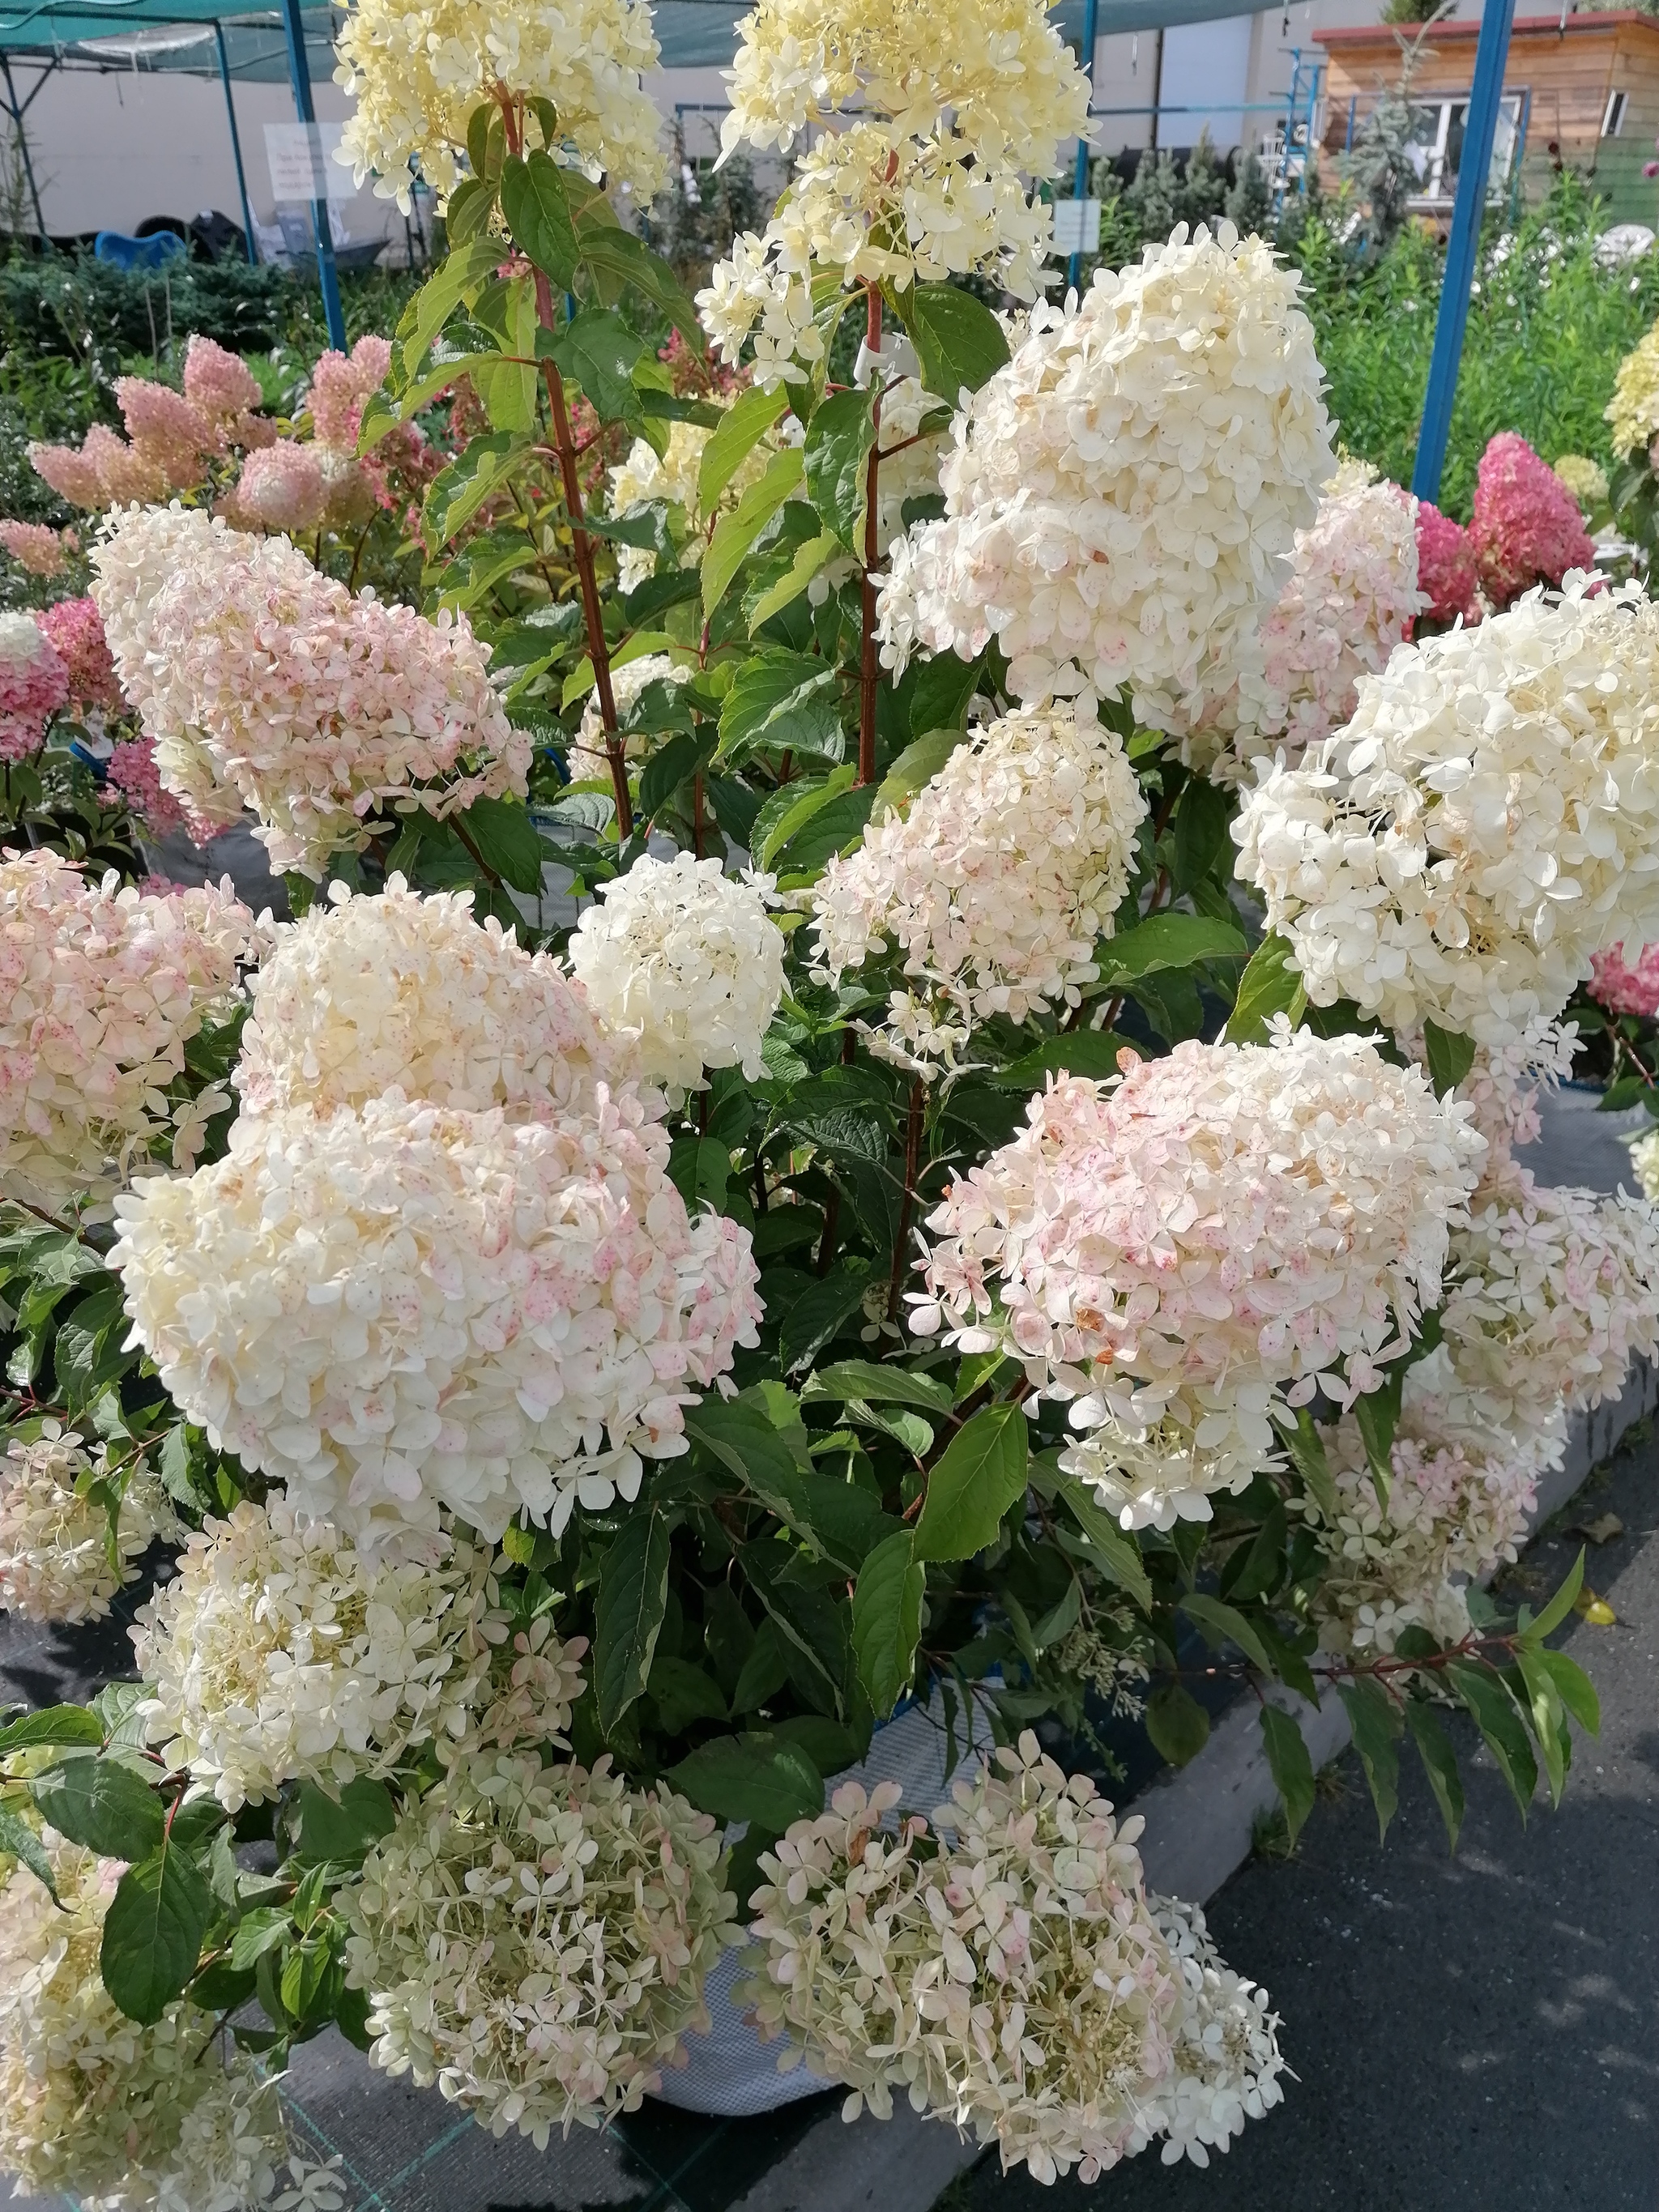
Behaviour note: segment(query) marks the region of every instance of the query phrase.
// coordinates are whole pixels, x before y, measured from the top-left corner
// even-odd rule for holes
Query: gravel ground
[[[1526,1827],[1485,1749],[1463,1763],[1469,1809],[1455,1857],[1414,1760],[1402,1759],[1401,1811],[1382,1847],[1369,1795],[1351,1753],[1330,1771],[1292,1859],[1254,1858],[1211,1903],[1209,1922],[1229,1961],[1267,1986],[1283,2020],[1281,2046],[1294,2073],[1282,2106],[1204,2171],[1160,2166],[1146,2154],[1085,2191],[1074,2181],[1041,2190],[1020,2172],[1002,2179],[993,2158],[951,2188],[944,2212],[1553,2212],[1566,2206],[1653,2212],[1659,2203],[1659,1442],[1630,1442],[1529,1550],[1501,1592],[1541,1604],[1581,1546],[1569,1526],[1614,1513],[1626,1533],[1587,1552],[1586,1577],[1617,1612],[1617,1626],[1598,1628],[1577,1620],[1561,1641],[1595,1680],[1602,1707],[1600,1740],[1581,1739],[1559,1812],[1540,1793]]]

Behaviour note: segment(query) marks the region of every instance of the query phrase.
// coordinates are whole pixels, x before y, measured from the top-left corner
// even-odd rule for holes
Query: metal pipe
[[[1093,97],[1095,62],[1098,32],[1098,0],[1085,0],[1084,34],[1085,64],[1091,104]],[[1086,135],[1079,134],[1077,144],[1073,197],[1080,203],[1087,197],[1089,160],[1089,142]],[[1068,268],[1068,285],[1074,291],[1080,287],[1082,255],[1080,248],[1071,255]]]
[[[50,241],[46,232],[39,191],[29,152],[24,123],[24,108],[19,106],[9,57],[0,50],[0,70],[3,70],[8,97],[9,110],[17,132],[18,144],[36,216],[38,232],[43,252],[50,251]],[[44,73],[40,83],[46,82]]]
[[[258,252],[233,94],[227,46],[222,23],[216,18],[214,27],[244,225],[246,254],[251,266],[258,264]]]
[[[1439,494],[1468,318],[1469,301],[1514,15],[1515,0],[1486,0],[1481,19],[1433,347],[1411,487],[1419,499],[1437,500]]]
[[[325,179],[315,176],[313,180],[324,185],[323,194],[311,202],[320,282],[331,345],[341,352],[346,349],[346,335],[331,236]],[[300,0],[283,0],[283,12],[291,81],[297,116],[314,136],[316,118]]]
[[[1149,149],[1155,153],[1158,150],[1158,125],[1162,100],[1164,53],[1164,30],[1161,25],[1157,31],[1154,73],[1154,90]]]

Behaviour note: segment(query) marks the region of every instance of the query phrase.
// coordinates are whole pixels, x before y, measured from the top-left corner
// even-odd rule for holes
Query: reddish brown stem
[[[905,1271],[907,1247],[920,1170],[920,1159],[927,1086],[920,1076],[913,1083],[907,1123],[905,1176],[902,1208],[894,1247],[886,1317],[891,1322],[896,1318]]]
[[[876,635],[877,609],[877,578],[880,560],[878,508],[878,483],[879,464],[880,391],[878,386],[872,410],[872,441],[866,465],[865,549],[861,593],[861,642],[858,785],[869,785],[876,781],[876,708],[878,668]],[[867,293],[866,348],[872,354],[879,349],[882,335],[882,301],[879,290],[872,283]]]
[[[578,574],[589,646],[615,799],[619,843],[632,834],[633,820],[623,745],[620,738],[608,650],[604,631],[592,543],[585,528],[578,461],[562,378],[555,362],[543,362],[565,501],[572,527],[573,556]],[[552,331],[558,327],[550,283],[544,274],[538,270],[535,281],[538,319],[543,328]]]

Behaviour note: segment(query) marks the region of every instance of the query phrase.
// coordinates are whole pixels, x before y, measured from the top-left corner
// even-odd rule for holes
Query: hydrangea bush
[[[649,2094],[708,2025],[710,1972],[731,1948],[756,2034],[878,2117],[899,2094],[1047,2179],[1096,2177],[1147,2147],[1203,2165],[1284,2094],[1270,1999],[1218,1958],[1195,1906],[1148,1893],[1138,1832],[1097,1794],[1119,1729],[1187,1761],[1209,1729],[1183,1655],[1203,1636],[1210,1678],[1343,1701],[1386,1827],[1408,1741],[1455,1832],[1462,1799],[1443,1705],[1468,1709],[1525,1806],[1597,1717],[1591,1685],[1549,1642],[1577,1589],[1510,1620],[1486,1596],[1566,1431],[1659,1337],[1659,1224],[1647,1203],[1539,1188],[1515,1156],[1603,994],[1601,1045],[1640,1061],[1656,923],[1654,607],[1571,574],[1492,611],[1472,538],[1336,457],[1298,285],[1259,239],[1185,227],[1079,299],[1000,320],[955,275],[1038,289],[1048,216],[1030,184],[1082,120],[1083,82],[1039,0],[817,10],[764,0],[742,27],[731,139],[803,153],[795,190],[693,304],[605,197],[654,180],[642,4],[396,11],[362,0],[342,38],[351,160],[394,196],[417,170],[446,197],[449,253],[387,342],[318,364],[301,435],[266,422],[242,363],[195,348],[181,392],[123,388],[127,428],[44,462],[99,512],[92,590],[8,659],[17,718],[60,694],[123,725],[118,787],[202,830],[247,820],[286,874],[292,919],[276,925],[222,891],[140,888],[87,848],[16,850],[0,863],[0,1283],[6,1322],[0,1605],[34,1620],[94,1619],[143,1577],[131,1680],[0,1730],[0,2154],[31,2185],[144,2206],[325,2208],[332,2185],[285,2148],[270,2070],[329,2024],[501,2134],[599,2124]],[[446,391],[456,451],[419,494],[420,570],[357,574],[337,557],[379,470],[414,471],[422,416]],[[845,1782],[904,1700],[941,1734],[948,1802]],[[1310,1753],[1287,1706],[1264,1695],[1261,1726],[1293,1836],[1314,1802]],[[850,382],[830,369],[846,313],[864,332]]]

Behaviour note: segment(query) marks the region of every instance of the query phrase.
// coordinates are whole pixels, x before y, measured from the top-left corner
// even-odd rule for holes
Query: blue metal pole
[[[1433,347],[1413,477],[1413,490],[1420,499],[1437,499],[1444,463],[1513,20],[1515,0],[1486,0],[1480,33]]]
[[[333,250],[326,192],[313,200],[313,216],[322,293],[331,344],[341,352],[346,349],[346,335]],[[283,12],[294,98],[298,118],[308,127],[315,125],[316,117],[300,0],[283,0]]]
[[[258,264],[258,252],[238,127],[223,24],[216,19],[214,26],[244,225],[246,255],[250,266]]]
[[[1097,40],[1098,0],[1085,0],[1084,37],[1084,59],[1092,108],[1094,69]],[[1086,137],[1079,136],[1074,177],[1074,198],[1080,202],[1087,197],[1089,162],[1089,147]],[[1080,249],[1071,255],[1068,266],[1068,286],[1074,290],[1080,287],[1082,255]]]

